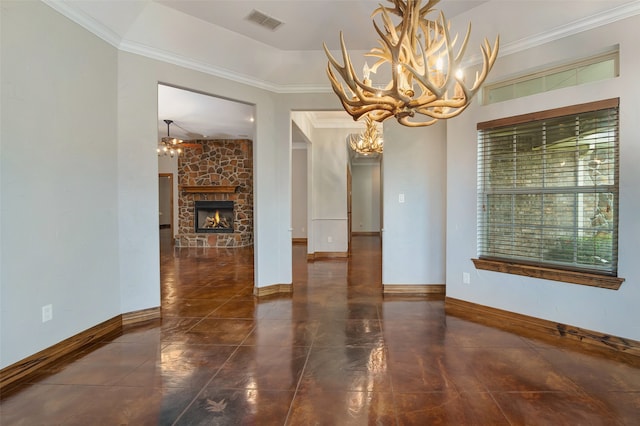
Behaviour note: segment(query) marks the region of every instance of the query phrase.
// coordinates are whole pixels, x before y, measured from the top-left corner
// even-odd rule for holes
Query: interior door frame
[[[169,201],[170,207],[169,205],[170,213],[170,227],[172,238],[173,240],[174,232],[174,187],[173,182],[174,178],[173,173],[158,173],[158,179],[159,183],[162,178],[169,178],[170,184]]]
[[[347,184],[347,228],[348,226],[347,241],[348,245],[347,250],[349,257],[351,254],[352,232],[352,173],[351,169],[349,165],[347,165],[347,178],[346,176]]]

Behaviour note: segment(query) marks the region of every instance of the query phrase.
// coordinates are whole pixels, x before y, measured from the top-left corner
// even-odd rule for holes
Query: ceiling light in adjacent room
[[[167,125],[167,136],[162,138],[159,145],[158,144],[157,152],[159,156],[166,155],[173,157],[178,156],[183,152],[179,145],[183,143],[183,140],[175,138],[171,138],[170,133],[170,126],[173,122],[173,120],[163,120]]]

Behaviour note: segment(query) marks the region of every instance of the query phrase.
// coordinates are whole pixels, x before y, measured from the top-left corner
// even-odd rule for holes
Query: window
[[[550,269],[555,277],[558,270],[572,271],[571,276],[579,276],[583,273],[606,277],[617,277],[618,195],[618,99],[603,101],[529,114],[478,124],[478,250],[480,259]],[[591,276],[588,284],[612,288],[607,284],[601,285]],[[566,274],[553,279],[577,282]],[[521,274],[531,275],[533,269],[529,268]],[[613,280],[619,286],[622,280]]]
[[[572,86],[575,86],[609,78],[613,78],[619,76],[619,56],[617,46],[615,51],[595,56],[579,61],[575,61],[565,65],[548,69],[516,78],[484,86],[483,91],[484,104],[490,104]]]

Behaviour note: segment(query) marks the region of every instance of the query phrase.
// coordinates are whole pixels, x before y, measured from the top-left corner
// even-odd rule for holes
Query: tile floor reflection
[[[162,320],[128,328],[120,337],[92,347],[72,359],[55,365],[0,401],[0,425],[432,425],[640,425],[640,362],[635,358],[534,339],[445,315],[443,299],[381,297],[380,238],[369,236],[353,237],[353,254],[350,259],[306,262],[306,246],[294,244],[294,293],[287,296],[253,298],[253,253],[251,249],[174,249],[162,238]]]

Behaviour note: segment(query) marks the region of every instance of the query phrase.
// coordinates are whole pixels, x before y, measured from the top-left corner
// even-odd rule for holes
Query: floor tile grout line
[[[184,408],[176,418],[172,424],[172,426],[175,426],[177,423],[192,406],[195,402],[208,387],[211,383],[217,376],[219,373],[234,355],[240,350],[241,344],[237,344],[236,347],[227,358],[220,366],[212,376],[202,387],[195,395],[188,405]],[[254,330],[252,329],[249,334]],[[245,337],[244,341],[248,337]]]
[[[292,413],[295,401],[298,394],[299,389],[305,373],[312,349],[313,349],[317,336],[318,331],[318,327],[316,327],[313,339],[310,346],[309,346],[303,367],[300,372],[300,374],[289,407],[283,426],[286,426]]]
[[[549,359],[544,350],[532,344],[532,351],[542,360],[547,364],[555,369],[556,369],[551,359]],[[588,391],[584,389],[584,387],[578,383],[568,375],[565,373],[563,373],[563,377],[574,385],[579,391],[578,393],[584,395],[589,395]]]
[[[492,391],[488,390],[489,395],[493,401],[494,403],[498,408],[500,412],[505,419],[508,423],[509,425],[513,425],[513,424],[507,415],[504,411],[504,410],[495,397],[495,396]]]
[[[202,317],[198,316],[191,317],[187,316],[183,316],[167,317],[168,318],[192,318],[197,319],[199,320],[186,330],[185,329],[185,333],[189,332],[198,325],[202,323],[205,319],[218,319],[216,318],[209,318],[209,314],[210,315],[223,305],[227,303],[230,300],[228,300],[208,314]],[[227,318],[221,318],[224,319],[229,319]]]
[[[389,347],[385,338],[385,330],[384,325],[382,319],[382,314],[380,310],[382,306],[381,304],[377,304],[376,309],[378,317],[379,326],[381,333],[383,341],[383,346],[385,350],[387,357],[388,362],[387,363],[389,372],[391,367],[389,356]],[[389,376],[391,394],[393,403],[395,424],[400,426],[400,420],[398,416],[398,405],[396,397],[396,392],[393,385],[393,377],[390,371]]]

